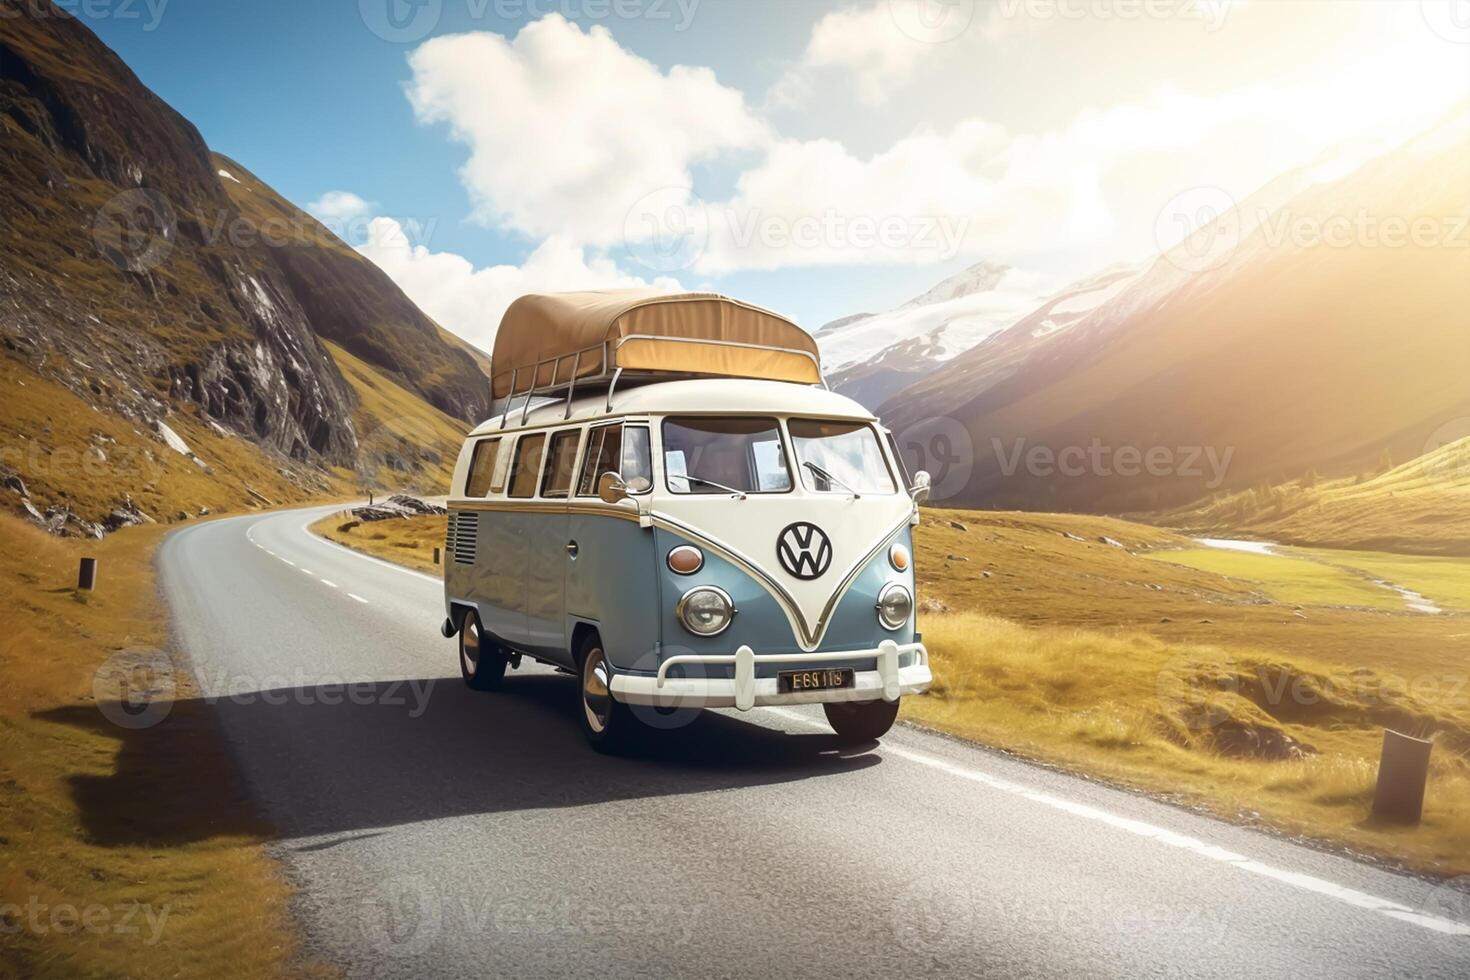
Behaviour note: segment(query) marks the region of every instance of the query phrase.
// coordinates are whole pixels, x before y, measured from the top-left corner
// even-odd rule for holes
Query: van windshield
[[[788,425],[804,487],[817,492],[872,494],[892,494],[895,486],[873,428],[866,423],[855,422],[790,419]]]
[[[774,418],[712,418],[684,417],[666,419],[663,424],[664,469],[667,486],[671,492],[682,494],[761,493],[787,492],[793,487],[778,423]]]

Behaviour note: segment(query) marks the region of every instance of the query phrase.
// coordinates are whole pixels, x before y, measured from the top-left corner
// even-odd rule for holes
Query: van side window
[[[608,472],[620,473],[632,493],[643,493],[652,489],[651,439],[647,426],[626,426],[614,423],[591,430],[588,449],[578,484],[578,496],[591,497],[597,495],[597,484],[602,474]]]
[[[650,430],[643,426],[630,426],[625,429],[621,457],[621,475],[632,493],[642,493],[650,491],[653,485]]]
[[[464,495],[470,498],[482,498],[489,494],[501,439],[496,438],[479,441],[474,448],[466,483]]]
[[[541,496],[549,498],[564,498],[569,496],[575,473],[576,457],[580,433],[579,429],[556,432],[552,437],[549,451],[546,453],[545,470],[542,482]]]
[[[911,486],[913,482],[907,464],[904,460],[894,436],[891,432],[885,430],[884,435],[889,449],[899,469],[900,475],[905,489]]]
[[[591,430],[589,444],[578,486],[578,496],[596,496],[598,480],[603,472],[618,471],[621,454],[622,424],[600,426]]]
[[[546,440],[545,434],[522,436],[516,447],[509,488],[508,496],[512,498],[529,498],[534,497]]]

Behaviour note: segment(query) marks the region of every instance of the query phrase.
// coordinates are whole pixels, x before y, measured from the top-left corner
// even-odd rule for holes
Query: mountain
[[[1470,439],[1470,435],[1443,443],[1403,465],[1330,481],[1309,475],[1287,484],[1221,494],[1191,506],[1157,515],[1158,522],[1205,536],[1228,537],[1243,533],[1281,543],[1318,545],[1331,548],[1436,555],[1470,555]],[[1470,418],[1444,437],[1470,429]]]
[[[15,368],[0,373],[10,405],[53,404],[121,420],[124,426],[87,427],[51,417],[33,432],[18,424],[19,409],[6,419],[11,436],[27,442],[24,465],[2,464],[27,483],[28,506],[73,509],[81,499],[104,509],[108,502],[80,489],[81,476],[34,463],[63,451],[107,454],[106,439],[145,439],[136,452],[168,460],[220,439],[245,443],[194,457],[219,482],[231,482],[224,462],[260,464],[254,479],[276,486],[276,495],[322,492],[359,463],[365,448],[412,467],[442,467],[443,445],[418,452],[407,439],[366,430],[410,415],[441,436],[487,415],[489,389],[476,358],[419,312],[384,274],[232,160],[212,154],[195,128],[154,94],[81,23],[52,5],[35,3],[0,21],[0,286],[0,347]],[[157,508],[171,500],[140,472],[109,472],[114,494],[152,494]],[[380,412],[393,405],[394,419],[364,416],[364,385],[379,393]],[[235,481],[221,502],[253,499]],[[80,446],[60,442],[61,431],[85,440]],[[354,358],[347,376],[340,362]]]
[[[1470,413],[1470,115],[1463,107],[1422,137],[1329,180],[1320,169],[1284,176],[1160,257],[1110,298],[1062,330],[1048,330],[1043,308],[891,396],[880,410],[909,446],[923,446],[942,433],[947,446],[969,439],[953,502],[993,506],[1100,511],[1154,511],[1187,503],[1210,493],[1283,483],[1313,470],[1328,478],[1371,472],[1381,459],[1409,460],[1423,453],[1432,432]]]
[[[248,226],[263,229],[289,229],[289,234],[261,236],[290,288],[298,298],[314,334],[345,349],[451,416],[476,424],[489,414],[488,392],[482,372],[470,347],[442,330],[413,304],[381,269],[346,244],[313,217],[290,203],[235,161],[215,153],[214,160],[221,183]]]
[[[862,353],[863,359],[835,367],[828,380],[834,389],[875,410],[891,396],[926,377],[943,364],[1017,324],[1017,316],[1036,307],[1025,319],[1033,322],[1031,329],[1046,332],[1070,325],[1115,294],[1140,273],[1136,267],[1115,266],[1039,300],[1034,292],[1021,285],[1002,290],[1014,276],[1008,267],[983,262],[942,283],[890,313],[847,318],[828,325],[815,335],[830,363]],[[875,343],[889,343],[871,353]]]

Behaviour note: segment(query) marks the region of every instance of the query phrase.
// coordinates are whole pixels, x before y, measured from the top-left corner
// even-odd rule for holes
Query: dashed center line
[[[320,580],[321,584],[329,587],[335,589],[339,587],[333,582],[324,578]]]
[[[349,598],[363,604],[368,604],[368,600],[354,593],[348,592],[347,594]]]

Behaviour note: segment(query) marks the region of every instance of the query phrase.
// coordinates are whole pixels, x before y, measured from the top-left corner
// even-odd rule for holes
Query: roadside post
[[[1377,819],[1399,824],[1416,825],[1421,822],[1432,742],[1385,729],[1377,786],[1372,813]]]
[[[93,557],[83,557],[80,561],[77,590],[91,591],[95,589],[97,570],[97,559]]]

